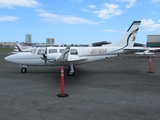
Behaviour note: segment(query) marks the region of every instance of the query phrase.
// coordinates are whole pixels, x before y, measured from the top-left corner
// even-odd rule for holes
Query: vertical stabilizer
[[[22,52],[23,51],[22,47],[18,42],[17,45],[16,45],[18,49],[19,52]]]
[[[128,46],[129,47],[133,47],[136,37],[137,33],[138,32],[141,21],[134,21],[128,29],[124,36],[118,41],[114,43],[109,45],[109,46],[118,47],[127,47]]]

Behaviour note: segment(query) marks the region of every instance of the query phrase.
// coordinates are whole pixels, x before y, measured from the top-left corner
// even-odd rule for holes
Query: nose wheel
[[[21,70],[22,73],[26,73],[27,72],[27,68],[26,67],[22,67]]]

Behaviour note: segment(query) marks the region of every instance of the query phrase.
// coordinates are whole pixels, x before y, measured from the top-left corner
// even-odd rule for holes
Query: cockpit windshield
[[[44,54],[44,49],[38,49],[37,55],[41,55]]]
[[[35,48],[31,50],[31,53],[35,54],[35,53],[37,49],[38,48]]]
[[[39,55],[41,55],[45,53],[45,47],[38,47],[33,49],[32,48],[31,53]]]

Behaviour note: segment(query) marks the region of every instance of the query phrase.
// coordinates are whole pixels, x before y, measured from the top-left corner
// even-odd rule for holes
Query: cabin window
[[[39,49],[37,53],[39,55],[45,54],[44,53],[44,49]]]
[[[49,49],[49,53],[57,53],[57,49]]]
[[[62,53],[64,50],[65,49],[60,49],[60,53]]]
[[[78,54],[77,49],[71,49],[70,52],[71,55],[77,55]]]

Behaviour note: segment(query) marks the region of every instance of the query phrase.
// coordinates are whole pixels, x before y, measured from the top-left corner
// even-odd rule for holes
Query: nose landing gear
[[[26,73],[27,71],[27,66],[22,66],[21,71],[22,73]]]
[[[72,64],[70,64],[68,72],[69,77],[70,76],[74,76],[75,72],[75,66]]]

